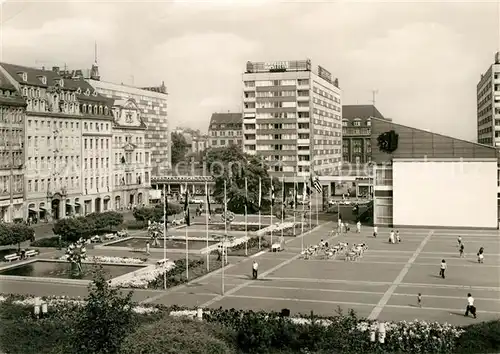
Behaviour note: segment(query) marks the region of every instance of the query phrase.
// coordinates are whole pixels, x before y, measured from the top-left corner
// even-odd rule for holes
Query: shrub
[[[249,249],[254,248],[258,248],[259,244],[259,236],[255,236],[250,238],[249,239],[246,247]],[[260,242],[261,248],[270,248],[271,246],[270,241],[266,238],[264,237],[260,237]],[[229,252],[231,251],[244,250],[245,248],[245,243],[240,243],[230,248]]]
[[[496,320],[474,324],[464,327],[465,332],[459,339],[457,344],[456,353],[496,353],[500,352],[500,320]]]
[[[122,226],[122,229],[137,230],[147,229],[148,225],[147,221],[131,220],[130,221],[126,221]]]
[[[30,243],[31,248],[32,247],[51,247],[55,248],[59,247],[59,238],[60,237],[56,236],[55,237],[45,238],[36,240]],[[65,248],[69,246],[70,242],[62,240],[61,241],[61,247]]]
[[[215,354],[236,353],[234,346],[234,335],[231,331],[225,330],[220,327],[201,322],[183,318],[178,318],[166,317],[157,322],[144,326],[126,338],[121,348],[120,354],[161,354],[168,353],[175,354],[179,353],[206,354]]]
[[[133,214],[134,218],[138,221],[143,221],[147,222],[149,220],[156,222],[162,222],[164,214],[164,204],[158,204],[153,207],[145,207],[137,208],[133,210]],[[182,212],[182,207],[178,204],[168,203],[168,211],[167,216],[178,214]]]

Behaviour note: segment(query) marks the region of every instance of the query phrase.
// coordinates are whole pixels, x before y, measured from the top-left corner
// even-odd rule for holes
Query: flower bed
[[[166,283],[166,287],[169,288],[177,286],[205,275],[220,268],[221,268],[222,262],[212,258],[210,261],[210,270],[208,270],[204,259],[196,260],[190,260],[188,264],[189,268],[189,279],[186,278],[186,261],[183,259],[177,260],[172,268],[167,271]],[[149,282],[148,287],[151,288],[164,289],[164,278],[163,273],[158,275],[154,279]]]
[[[254,254],[260,251],[265,250],[270,248],[270,242],[264,237],[260,237],[260,249],[259,246],[259,239],[258,235],[253,237],[249,238],[246,247],[245,246],[245,242],[240,243],[232,246],[227,250],[229,256],[245,256],[245,249],[247,250],[247,255],[249,256]]]
[[[123,257],[99,256],[88,256],[83,263],[102,263],[125,264],[144,264],[146,261],[146,259]],[[64,255],[58,258],[60,260],[67,260],[68,256]]]
[[[263,228],[267,227],[267,225],[257,223],[247,222],[249,223],[239,222],[231,222],[228,226],[228,230],[233,231],[244,232],[245,230],[249,232],[255,232]],[[209,230],[224,230],[226,226],[222,223],[218,223],[216,224],[209,224]]]
[[[63,296],[50,296],[46,297],[38,297],[42,300],[51,308],[55,307],[57,308],[61,307],[75,306],[73,305],[81,306],[85,305],[86,301],[82,299],[78,298],[71,298]],[[9,302],[15,305],[26,307],[31,307],[35,306],[36,301],[36,297],[32,296],[8,295],[6,296],[0,295],[0,303]],[[146,314],[159,311],[158,307],[150,306],[146,307],[144,306],[135,306],[133,309],[134,312],[141,314]]]
[[[175,268],[175,263],[171,261],[167,261],[161,265],[152,265],[139,270],[135,272],[129,273],[111,280],[111,285],[114,286],[126,288],[141,288],[143,289],[151,287],[151,283],[155,281],[160,275],[163,279],[163,274]]]

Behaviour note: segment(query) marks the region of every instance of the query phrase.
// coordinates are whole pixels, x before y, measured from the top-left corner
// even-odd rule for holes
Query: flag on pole
[[[211,211],[210,198],[208,186],[208,182],[206,182],[205,186],[207,202],[207,207],[208,215],[211,215]]]
[[[293,207],[295,210],[298,204],[298,184],[295,180],[294,182],[294,194]]]
[[[311,186],[314,187],[317,192],[320,193],[322,192],[322,186],[320,182],[318,177],[316,175],[313,180],[313,178],[312,173],[310,178],[311,180]]]
[[[245,215],[247,214],[248,202],[248,196],[247,192],[248,190],[247,179],[245,176],[244,180],[245,190]]]
[[[275,198],[274,187],[272,182],[272,178],[271,180],[271,186],[270,193],[271,201],[271,205],[274,206]]]
[[[261,210],[262,194],[262,190],[261,179],[259,176],[259,182],[258,199],[258,210]]]
[[[187,226],[190,226],[190,220],[189,201],[189,195],[187,185],[186,183],[185,201],[184,205],[185,221]]]

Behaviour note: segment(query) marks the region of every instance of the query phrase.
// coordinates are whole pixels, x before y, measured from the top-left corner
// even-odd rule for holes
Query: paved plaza
[[[337,260],[303,259],[300,255],[302,246],[316,244],[322,239],[328,239],[334,223],[326,223],[302,237],[287,238],[285,251],[277,253],[266,252],[248,258],[240,257],[230,257],[230,265],[225,268],[225,295],[221,296],[222,273],[218,271],[188,284],[169,290],[134,290],[134,300],[157,304],[231,308],[277,310],[289,308],[293,314],[302,313],[307,314],[313,311],[317,314],[332,315],[339,305],[343,310],[354,309],[359,316],[389,320],[434,320],[456,324],[466,324],[500,317],[500,236],[498,231],[400,229],[402,244],[388,244],[389,230],[380,228],[378,238],[372,238],[372,228],[365,227],[360,234],[351,232],[346,235],[334,236],[329,239],[331,245],[338,242],[365,243],[369,246],[363,258],[355,262],[345,262],[342,255]],[[30,281],[0,280],[0,292],[46,295],[85,296],[87,292],[86,286],[81,284],[67,284]],[[475,297],[478,310],[478,320],[463,317],[468,291]],[[122,256],[139,256],[103,249],[91,251],[97,255]],[[251,280],[251,264],[254,259],[259,262],[259,280]],[[442,259],[447,260],[448,266],[446,279],[438,278],[439,266]],[[460,234],[465,245],[466,258],[459,258],[457,238]],[[476,252],[482,245],[485,249],[485,264],[477,264]],[[418,292],[422,293],[423,303],[422,308],[417,307],[416,299]],[[184,255],[172,254],[168,256],[176,259]]]

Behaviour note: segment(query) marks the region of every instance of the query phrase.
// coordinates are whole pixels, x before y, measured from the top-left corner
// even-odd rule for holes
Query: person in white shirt
[[[255,261],[254,260],[252,267],[252,273],[253,279],[257,279],[258,275],[258,263]]]
[[[476,315],[476,308],[474,305],[474,299],[471,294],[472,293],[468,293],[467,298],[467,305],[465,315],[467,318],[469,314],[469,312],[474,316],[472,317],[477,318]]]
[[[356,225],[357,233],[360,233],[361,229],[361,223],[359,220]]]
[[[394,244],[395,242],[395,237],[394,239],[395,235],[394,230],[391,230],[389,239],[389,243],[390,243]]]
[[[342,221],[340,216],[339,215],[338,222],[338,232],[341,233],[342,231]]]
[[[444,280],[445,278],[445,270],[447,269],[447,265],[445,260],[443,259],[440,266],[440,275]]]
[[[374,238],[376,238],[378,233],[378,228],[379,227],[375,226],[373,228],[373,234]]]

